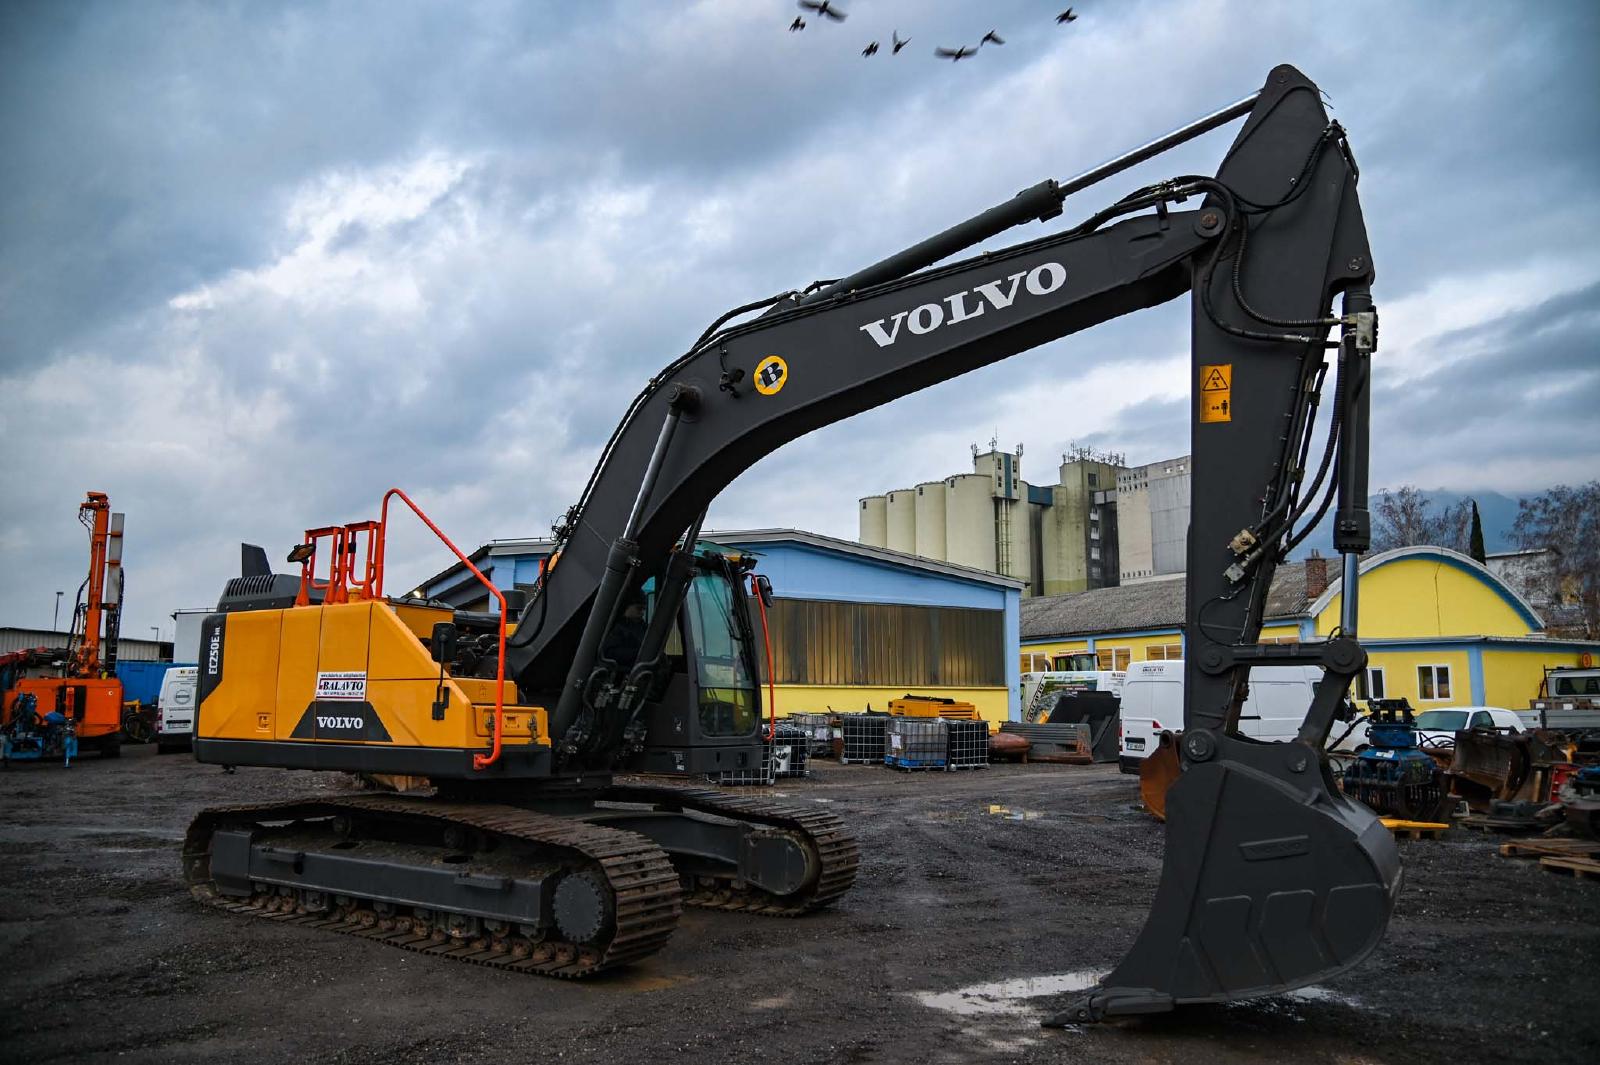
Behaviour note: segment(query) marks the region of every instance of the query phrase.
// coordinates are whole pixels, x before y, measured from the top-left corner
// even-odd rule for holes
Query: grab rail
[[[495,764],[502,754],[507,606],[504,595],[437,526],[404,491],[396,487],[384,494],[377,530],[375,563],[372,568],[373,597],[382,597],[389,501],[397,495],[427,527],[448,547],[499,603],[498,651],[492,748],[488,755],[473,754],[473,769],[482,770]]]

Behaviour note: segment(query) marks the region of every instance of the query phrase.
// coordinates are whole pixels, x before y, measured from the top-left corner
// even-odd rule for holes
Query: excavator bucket
[[[1139,774],[1141,800],[1146,810],[1158,820],[1166,821],[1166,794],[1181,773],[1181,764],[1174,733],[1164,731],[1158,735],[1156,749],[1141,762]]]
[[[1181,1004],[1220,1002],[1277,993],[1321,981],[1360,962],[1380,941],[1400,886],[1401,870],[1395,841],[1374,813],[1337,792],[1317,751],[1302,743],[1259,744],[1224,736],[1203,760],[1192,758],[1166,794],[1166,855],[1150,917],[1130,952],[1101,985],[1046,1024],[1053,1027],[1094,1021],[1109,1016],[1162,1012]]]

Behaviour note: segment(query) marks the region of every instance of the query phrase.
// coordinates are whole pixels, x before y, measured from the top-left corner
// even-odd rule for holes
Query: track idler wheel
[[[1324,980],[1359,963],[1378,944],[1392,912],[1402,876],[1393,835],[1371,811],[1336,791],[1321,752],[1301,742],[1254,744],[1203,730],[1189,730],[1180,740],[1185,769],[1166,794],[1166,850],[1154,905],[1133,948],[1101,985],[1045,1024],[1052,1027],[1089,1022],[1108,1016],[1163,1012],[1181,1004],[1210,1003],[1275,994]]]

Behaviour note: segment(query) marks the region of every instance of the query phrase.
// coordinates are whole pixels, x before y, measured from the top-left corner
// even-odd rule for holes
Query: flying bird
[[[898,38],[897,30],[892,32],[892,54],[898,54],[906,45],[910,43],[910,38],[902,40]]]
[[[1057,16],[1055,20],[1058,24],[1070,23],[1077,20],[1078,16],[1074,13],[1073,8],[1069,7]]]
[[[1004,39],[999,36],[996,31],[990,29],[982,38],[979,45],[980,49],[986,43],[991,43],[997,45],[1005,45]]]
[[[954,49],[939,47],[935,49],[935,56],[942,58],[947,58],[953,61],[958,61],[964,58],[975,54],[976,50],[965,46]]]
[[[804,18],[797,16],[788,28],[791,33],[803,30],[807,27]]]
[[[879,50],[879,42],[873,41],[862,50],[862,57],[870,57],[876,54]]]
[[[847,17],[847,13],[834,7],[829,0],[799,0],[799,6],[835,21],[844,21]]]

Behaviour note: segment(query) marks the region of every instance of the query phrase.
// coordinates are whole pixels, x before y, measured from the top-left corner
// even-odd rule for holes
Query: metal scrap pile
[[[1513,734],[1481,729],[1458,731],[1449,773],[1452,795],[1465,801],[1471,810],[1470,823],[1484,828],[1540,828],[1565,820],[1575,832],[1592,837],[1600,836],[1600,703],[1590,700],[1552,702],[1538,699],[1529,713],[1533,730]]]

